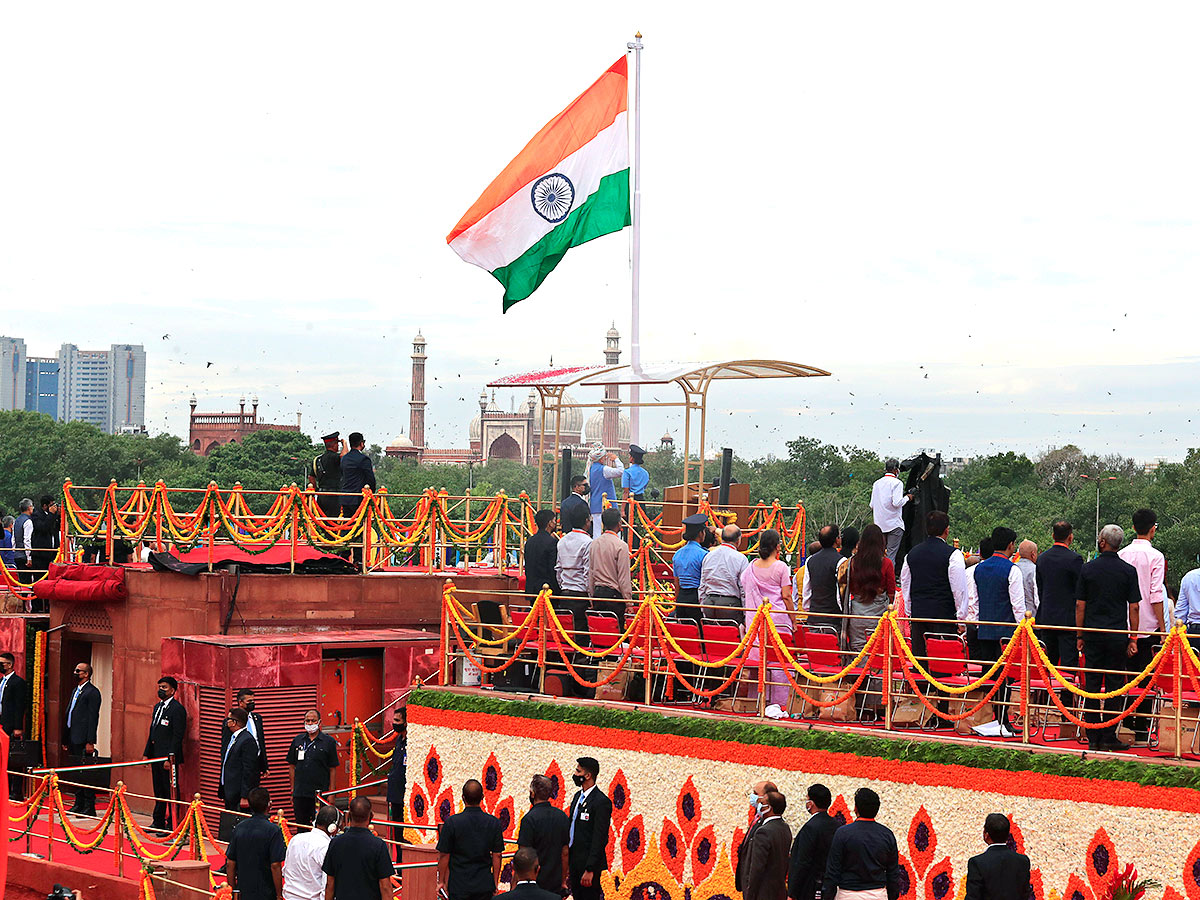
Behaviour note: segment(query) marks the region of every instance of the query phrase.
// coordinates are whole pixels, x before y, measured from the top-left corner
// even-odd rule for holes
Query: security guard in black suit
[[[177,700],[178,681],[170,676],[163,676],[157,683],[158,703],[154,708],[143,758],[150,759],[173,755],[176,766],[183,763],[183,744],[187,730],[187,713],[182,703]],[[151,828],[161,830],[169,830],[167,799],[171,799],[171,764],[169,760],[151,765],[154,795],[156,799]]]
[[[74,669],[78,685],[68,702],[64,721],[62,750],[72,756],[85,761],[95,755],[101,700],[100,692],[91,682],[93,671],[89,663],[78,663]],[[95,791],[87,788],[77,788],[72,806],[69,811],[82,815],[95,816]],[[84,779],[77,773],[79,780]]]
[[[599,761],[590,757],[577,758],[577,768],[573,776],[574,782],[579,789],[572,799],[569,810],[569,882],[574,900],[600,900],[603,896],[600,881],[601,873],[608,868],[607,849],[612,813],[612,801],[595,785],[599,770]]]
[[[17,740],[22,740],[28,711],[27,702],[27,686],[25,680],[15,672],[15,656],[9,652],[0,652],[0,727],[8,736]]]
[[[258,747],[247,727],[248,716],[244,708],[234,707],[226,718],[225,726],[230,737],[225,740],[221,748],[222,760],[218,795],[224,802],[225,813],[220,817],[219,838],[223,841],[229,840],[239,817],[230,813],[240,810],[241,799],[247,796],[252,788],[259,787]]]
[[[258,763],[260,775],[266,773],[269,769],[265,745],[263,721],[260,713],[254,712],[255,706],[255,698],[254,691],[249,688],[243,688],[238,691],[236,698],[236,705],[247,713],[246,729],[256,741],[258,746]],[[222,747],[228,746],[231,733],[227,725],[223,725],[222,732]]]
[[[986,817],[984,827],[984,840],[989,845],[985,852],[968,859],[965,899],[970,900],[1023,900],[1033,896],[1030,878],[1030,861],[1028,857],[1013,850],[1007,844],[1010,832],[1010,822],[1005,814],[993,813]]]
[[[16,743],[22,742],[28,710],[27,703],[27,686],[25,680],[15,672],[15,656],[9,652],[1,652],[0,657],[0,728]],[[18,775],[9,775],[10,798],[17,800],[24,799],[25,780]],[[19,770],[22,766],[17,760],[17,747],[10,749],[10,762],[14,768]]]

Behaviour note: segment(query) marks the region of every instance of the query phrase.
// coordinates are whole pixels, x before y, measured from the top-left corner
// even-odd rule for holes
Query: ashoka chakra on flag
[[[533,293],[570,248],[630,225],[627,59],[623,56],[562,112],[550,121],[491,183],[446,238],[460,258],[486,269],[504,285],[504,310]]]

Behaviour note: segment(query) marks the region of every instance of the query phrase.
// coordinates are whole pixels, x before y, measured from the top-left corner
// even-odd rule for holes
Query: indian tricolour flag
[[[570,248],[630,225],[629,178],[629,143],[627,129],[627,60],[623,56],[564,110],[552,119],[500,173],[447,236],[447,242],[462,259],[484,268],[504,285],[504,310],[533,293]]]

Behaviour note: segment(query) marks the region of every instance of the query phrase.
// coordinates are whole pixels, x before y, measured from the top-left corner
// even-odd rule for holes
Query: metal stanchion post
[[[1033,649],[1029,630],[1025,629],[1021,639],[1022,659],[1021,686],[1022,743],[1028,744],[1030,739],[1029,704],[1029,657]],[[1032,618],[1026,612],[1026,619]]]
[[[177,769],[175,755],[170,752],[168,761],[170,774],[169,795],[170,799],[174,801],[179,799],[178,788]],[[170,830],[173,831],[177,823],[176,815],[177,805],[173,802],[168,804],[168,812],[169,816]]]
[[[1181,632],[1176,633],[1176,645],[1173,652],[1175,659],[1174,671],[1173,698],[1175,721],[1175,746],[1174,755],[1177,760],[1182,758],[1182,669],[1184,653],[1182,644],[1184,639]]]
[[[123,847],[122,830],[120,819],[119,806],[114,814],[116,863],[117,873],[118,877],[124,877],[124,858]],[[117,804],[117,796],[123,785],[123,781],[118,781],[117,786],[117,792],[114,792],[110,800],[111,804]]]
[[[881,621],[886,632],[884,655],[884,676],[881,690],[883,695],[882,700],[884,707],[884,720],[885,730],[892,731],[892,712],[891,693],[892,671],[892,641],[893,635],[891,610]]]
[[[646,618],[644,638],[644,704],[649,707],[652,702],[652,687],[651,664],[652,642],[652,624],[653,616],[649,604],[654,601],[643,600]]]
[[[760,654],[758,678],[759,682],[757,713],[760,718],[765,717],[766,702],[765,704],[767,663],[766,650],[766,635],[767,629],[765,615],[760,622],[759,644]]]
[[[53,849],[54,803],[54,794],[58,789],[53,775],[50,775],[47,787],[48,827],[47,832],[47,837],[48,841],[46,858],[48,862],[53,861]]]
[[[32,853],[32,827],[28,827],[26,833],[26,848],[25,853],[28,855]],[[32,767],[26,767],[26,777],[25,784],[27,788],[31,786],[33,781],[32,776]],[[27,806],[27,817],[29,811]],[[26,824],[29,825],[27,818]]]

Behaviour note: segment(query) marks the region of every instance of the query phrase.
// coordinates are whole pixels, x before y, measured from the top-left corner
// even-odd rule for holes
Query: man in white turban
[[[597,538],[602,534],[601,515],[606,497],[611,505],[617,505],[621,502],[617,487],[624,472],[624,467],[616,453],[608,450],[598,441],[593,443],[589,452],[589,463],[588,478],[590,487],[589,502],[593,526],[593,537]]]

